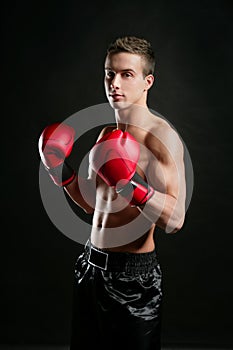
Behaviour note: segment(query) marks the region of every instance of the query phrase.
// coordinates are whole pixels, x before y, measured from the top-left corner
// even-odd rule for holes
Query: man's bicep
[[[156,160],[154,163],[156,165],[153,167],[154,177],[154,181],[155,190],[158,185],[159,190],[164,193],[170,195],[178,200],[184,200],[186,187],[185,182],[184,152],[183,145],[178,135],[174,131],[170,129],[163,133],[159,140],[153,144],[151,148],[153,155]]]
[[[178,158],[174,158],[167,163],[162,165],[164,173],[165,184],[166,190],[166,194],[168,194],[180,201],[184,200],[185,194],[186,185],[185,184],[185,176],[184,165],[183,160]]]

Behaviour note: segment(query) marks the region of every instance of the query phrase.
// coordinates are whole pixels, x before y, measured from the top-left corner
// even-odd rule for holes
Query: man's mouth
[[[125,96],[123,94],[113,93],[108,95],[114,100],[117,100],[122,98],[123,97]]]

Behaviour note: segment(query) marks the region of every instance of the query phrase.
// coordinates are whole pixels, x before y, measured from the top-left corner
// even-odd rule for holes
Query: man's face
[[[147,88],[146,90],[147,83],[146,79],[143,75],[143,60],[140,55],[128,53],[123,52],[121,53],[114,54],[106,56],[105,65],[105,79],[104,79],[106,95],[108,99],[111,106],[116,109],[120,109],[125,108],[133,104],[141,105],[145,105],[146,101]]]

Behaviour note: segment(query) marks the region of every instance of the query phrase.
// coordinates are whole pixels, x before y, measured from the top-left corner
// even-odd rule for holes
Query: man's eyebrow
[[[129,68],[127,69],[123,69],[119,71],[123,72],[127,72],[130,71],[135,73],[135,71],[133,69]],[[105,70],[110,70],[115,71],[113,69],[109,67],[105,67]]]
[[[133,69],[129,68],[127,69],[123,69],[122,72],[128,71],[136,73],[135,72]]]

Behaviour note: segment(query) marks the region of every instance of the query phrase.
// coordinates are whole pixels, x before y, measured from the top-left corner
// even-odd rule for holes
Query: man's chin
[[[113,109],[118,110],[122,110],[130,108],[132,105],[132,103],[124,101],[110,101],[110,104]]]

